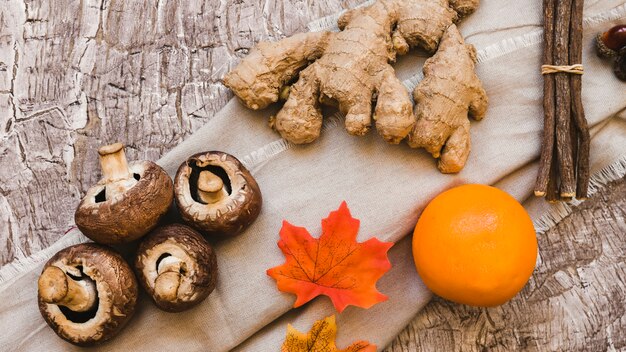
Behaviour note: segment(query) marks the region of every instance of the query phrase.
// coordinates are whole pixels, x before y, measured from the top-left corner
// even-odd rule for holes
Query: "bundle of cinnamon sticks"
[[[582,32],[584,0],[544,0],[544,66],[542,67],[544,75],[544,129],[539,171],[534,193],[538,196],[545,196],[548,201],[567,201],[574,198],[583,199],[587,197],[589,180],[589,158],[590,136],[581,98],[582,82]]]

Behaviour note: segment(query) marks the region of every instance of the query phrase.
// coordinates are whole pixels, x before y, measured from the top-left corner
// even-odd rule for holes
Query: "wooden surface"
[[[275,39],[304,29],[307,22],[364,1],[314,0],[209,0],[203,1],[134,0],[28,1],[0,0],[0,265],[36,252],[57,240],[73,222],[73,213],[82,195],[100,176],[96,150],[102,144],[118,141],[126,143],[128,158],[155,160],[182,141],[210,119],[233,96],[220,82],[221,77],[260,39]],[[524,292],[507,305],[489,309],[470,308],[435,299],[391,345],[387,351],[522,350],[626,350],[626,278],[626,213],[626,182],[621,180],[588,201],[551,231],[539,238],[541,263]]]

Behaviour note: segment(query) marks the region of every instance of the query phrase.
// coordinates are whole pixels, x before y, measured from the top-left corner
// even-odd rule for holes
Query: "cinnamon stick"
[[[585,118],[582,100],[582,79],[578,72],[566,70],[568,66],[582,64],[582,33],[584,0],[544,0],[544,65],[550,65],[554,69],[544,71],[544,128],[539,170],[534,192],[538,196],[545,196],[548,201],[568,201],[575,197],[582,199],[587,198],[589,179],[589,154],[590,142],[589,129]]]
[[[561,175],[560,194],[563,197],[573,197],[576,193],[576,182],[573,161],[571,135],[570,136],[571,105],[572,99],[570,89],[570,77],[569,73],[559,72],[555,74],[556,100],[556,143],[560,177]],[[558,0],[555,27],[555,41],[554,64],[558,66],[569,65],[569,37],[572,8],[572,0]]]
[[[553,153],[550,157],[551,159],[549,171],[549,178],[547,184],[547,192],[545,196],[548,202],[553,203],[562,199],[559,194],[559,190],[558,179],[559,181],[557,149],[554,145],[552,149]]]
[[[548,188],[548,182],[550,178],[553,155],[555,128],[555,80],[554,75],[544,75],[544,98],[543,102],[544,116],[544,123],[543,140],[540,161],[540,165],[534,192],[536,196],[545,196]],[[554,22],[555,0],[544,0],[543,4],[544,8],[544,42],[543,63],[550,66],[553,62],[554,40]]]
[[[570,79],[570,83],[572,95],[572,113],[577,133],[578,148],[577,152],[576,169],[577,184],[576,189],[576,197],[579,199],[584,199],[588,197],[589,173],[589,160],[590,138],[588,125],[585,116],[582,101],[582,77],[579,75],[573,75]],[[570,63],[582,63],[583,15],[584,0],[573,0],[570,30]]]
[[[579,147],[578,137],[578,133],[576,125],[573,121],[570,125],[570,135],[572,151],[573,161],[573,169],[576,176],[576,171],[578,167],[577,160],[578,151]],[[566,197],[562,196],[560,200],[566,202],[573,200],[574,196]],[[572,99],[574,94],[572,92]],[[572,109],[572,115],[573,113],[573,107]],[[571,86],[571,79],[570,84]]]

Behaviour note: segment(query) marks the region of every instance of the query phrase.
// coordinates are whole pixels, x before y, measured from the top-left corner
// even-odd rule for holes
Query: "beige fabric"
[[[412,263],[409,234],[427,201],[447,188],[464,183],[497,184],[523,201],[531,194],[539,155],[542,124],[541,29],[540,2],[528,0],[514,1],[484,0],[479,11],[462,24],[461,31],[478,49],[478,74],[483,81],[491,102],[487,116],[482,122],[472,122],[472,152],[465,169],[459,175],[443,175],[438,172],[434,160],[424,152],[401,146],[388,146],[373,132],[361,138],[346,135],[339,117],[327,119],[321,140],[306,146],[290,146],[266,126],[271,111],[251,112],[234,99],[206,125],[159,161],[171,175],[187,156],[203,150],[222,150],[237,156],[251,169],[263,192],[264,202],[260,217],[242,236],[218,244],[216,248],[220,270],[217,290],[198,307],[185,313],[175,314],[160,312],[144,296],[130,325],[112,342],[101,346],[103,350],[138,350],[225,351],[237,347],[243,351],[278,351],[288,323],[293,323],[298,329],[307,330],[313,321],[334,313],[328,298],[320,297],[300,309],[292,310],[294,295],[280,293],[264,270],[282,263],[284,259],[276,244],[282,219],[307,227],[314,236],[320,234],[320,220],[346,200],[354,216],[361,219],[360,242],[374,235],[384,241],[398,241],[389,254],[394,267],[377,285],[390,299],[368,310],[351,307],[337,317],[339,327],[338,344],[345,347],[352,339],[367,339],[382,348],[391,341],[431,297],[420,281]],[[585,22],[583,96],[589,123],[594,125],[591,157],[595,171],[623,159],[626,152],[626,84],[613,77],[610,62],[601,60],[594,54],[591,42],[596,33],[626,19],[626,4],[622,1],[588,1]],[[73,350],[71,346],[56,337],[39,315],[36,302],[36,281],[43,262],[59,249],[85,239],[74,230],[56,244],[26,260],[8,265],[0,270],[0,350],[45,351]],[[531,199],[526,204],[536,220],[548,210],[544,201]],[[400,64],[404,69],[419,70],[413,65]],[[416,84],[416,78],[406,85]]]

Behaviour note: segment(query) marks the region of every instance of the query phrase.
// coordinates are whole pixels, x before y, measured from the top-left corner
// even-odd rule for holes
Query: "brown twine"
[[[574,65],[567,65],[563,66],[551,65],[541,65],[541,71],[542,75],[551,74],[560,72],[583,75],[584,71],[582,64],[576,64]]]

